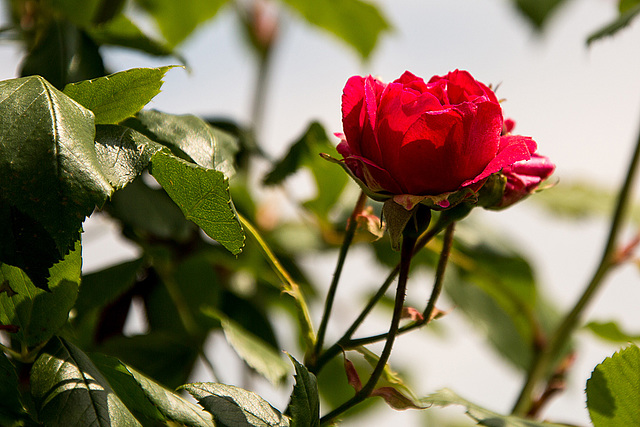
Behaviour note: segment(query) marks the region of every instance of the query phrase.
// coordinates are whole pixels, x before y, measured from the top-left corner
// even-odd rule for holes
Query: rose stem
[[[333,276],[325,302],[323,313],[311,359],[311,367],[313,367],[319,353],[321,352],[327,327],[339,281],[347,254],[355,233],[357,226],[357,215],[361,213],[364,207],[366,200],[366,195],[362,191],[348,220],[344,239],[341,247]]]
[[[330,360],[346,348],[350,348],[354,347],[353,342],[358,342],[357,346],[381,340],[386,338],[387,333],[378,335],[374,339],[367,342],[362,342],[358,340],[351,340],[352,335],[362,323],[376,304],[384,295],[397,275],[400,269],[400,264],[397,264],[374,296],[370,300],[357,318],[341,338],[332,346],[327,349],[318,359],[317,363],[312,372],[317,373]],[[441,231],[456,220],[462,219],[467,214],[454,216],[445,216],[443,212],[435,225],[424,233],[420,237],[416,243],[413,254],[417,253]],[[400,329],[400,332],[404,332],[412,325],[408,325]],[[422,325],[416,325],[412,327],[417,327]]]
[[[368,397],[374,389],[379,379],[383,372],[391,353],[394,341],[398,331],[400,321],[405,297],[408,274],[415,245],[417,238],[413,233],[405,231],[402,244],[399,276],[392,319],[385,345],[378,361],[368,381],[351,399],[321,418],[320,423],[324,424],[328,423],[337,416],[359,403]]]
[[[424,311],[422,320],[412,322],[398,329],[398,335],[420,327],[429,323],[434,311],[436,302],[442,290],[445,271],[452,245],[454,232],[455,222],[448,225],[445,233],[442,251],[438,263],[434,284],[430,298]],[[359,346],[373,343],[381,340],[387,338],[388,334],[384,333],[368,337],[350,340],[345,340],[342,344],[342,349],[354,348]],[[416,244],[416,249],[419,247]]]
[[[513,414],[522,416],[528,413],[533,400],[532,395],[538,383],[547,376],[551,365],[556,362],[569,337],[579,324],[584,310],[602,284],[606,275],[615,264],[615,251],[620,230],[627,210],[640,156],[640,134],[631,160],[625,180],[618,197],[610,228],[607,242],[600,262],[590,282],[573,308],[562,321],[552,335],[547,345],[537,356],[533,361],[524,385],[513,409]]]

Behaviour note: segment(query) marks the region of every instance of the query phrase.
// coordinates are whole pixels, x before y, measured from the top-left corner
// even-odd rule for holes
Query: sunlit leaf
[[[587,404],[592,423],[596,427],[640,425],[640,411],[637,406],[640,401],[640,348],[632,345],[607,358],[595,368],[586,386]]]
[[[307,370],[305,366],[301,364],[293,357],[289,356],[295,368],[295,382],[287,412],[291,417],[291,427],[315,427],[319,426],[319,402],[317,380],[315,376]]]
[[[166,73],[172,66],[157,68],[135,68],[105,76],[66,85],[63,91],[66,95],[94,113],[96,124],[116,124],[133,115],[139,111],[159,93]]]
[[[594,322],[587,323],[586,328],[602,339],[613,342],[624,343],[636,341],[640,341],[640,334],[630,334],[621,330],[619,325],[614,322]]]
[[[134,120],[129,120],[126,124],[144,133],[156,141],[176,151],[177,156],[183,154],[200,166],[222,172],[229,178],[235,174],[234,159],[238,149],[238,144],[236,138],[223,130],[213,127],[196,116],[190,115],[174,115],[152,110],[140,111]]]
[[[100,131],[96,134],[93,114],[40,77],[35,76],[0,82],[0,177],[0,215],[12,221],[2,221],[0,236],[0,260],[25,269],[37,286],[44,286],[46,269],[54,262],[64,256],[78,238],[82,223],[96,206],[100,207],[113,192],[134,178],[148,160],[147,141],[141,134],[137,138],[130,132],[118,136]],[[26,245],[20,240],[33,238],[32,230],[38,234],[41,244]],[[48,244],[47,253],[43,254],[40,247]]]
[[[136,0],[136,2],[146,10],[155,20],[162,34],[170,46],[174,47],[186,39],[201,24],[214,17],[218,11],[228,0],[192,0],[179,2],[172,0]]]
[[[139,423],[111,388],[109,384],[88,357],[81,350],[62,339],[56,339],[47,346],[36,361],[31,371],[31,391],[37,406],[40,420],[48,426],[57,427],[65,427],[78,425],[109,426],[123,425],[130,426],[139,426]]]
[[[196,427],[214,427],[213,421],[209,413],[159,384],[127,365],[114,358],[100,354],[96,354],[91,357],[98,367],[109,381],[115,391],[132,411],[141,413],[152,420],[175,422],[180,425]]]
[[[282,0],[297,11],[308,22],[333,34],[356,50],[362,58],[368,58],[375,47],[382,32],[389,30],[390,26],[378,8],[373,4],[358,0],[316,0],[312,1],[302,0]]]
[[[616,33],[630,24],[636,16],[640,14],[640,3],[639,3],[625,9],[615,20],[599,30],[590,35],[587,40],[587,45],[589,45],[595,41],[607,36],[610,36]]]
[[[476,421],[478,425],[508,427],[562,427],[558,424],[543,422],[538,422],[533,420],[510,416],[504,416],[472,403],[456,394],[448,389],[443,389],[422,399],[423,403],[444,407],[455,405],[463,406],[466,410],[467,415]]]
[[[244,244],[244,234],[236,214],[230,197],[228,179],[222,172],[203,168],[178,158],[161,150],[153,156],[150,170],[152,174],[181,209],[186,218],[200,226],[207,235],[221,244],[233,254],[240,253]]]
[[[113,19],[101,25],[95,25],[87,28],[87,32],[95,42],[101,45],[108,45],[119,46],[139,50],[148,54],[156,56],[166,56],[175,55],[171,47],[160,41],[156,40],[145,34],[130,20],[121,14]]]
[[[80,279],[81,265],[82,264],[80,242],[78,241],[74,249],[61,261],[50,268],[48,283],[49,292],[36,288],[26,274],[18,268],[4,264],[0,264],[0,283],[4,289],[0,294],[0,324],[19,326],[19,330],[13,336],[28,346],[34,346],[44,342],[49,339],[66,323],[69,311],[73,306],[77,296]]]
[[[180,387],[188,392],[208,411],[213,415],[217,426],[226,427],[289,427],[289,419],[255,393],[234,386],[212,383],[192,383]]]

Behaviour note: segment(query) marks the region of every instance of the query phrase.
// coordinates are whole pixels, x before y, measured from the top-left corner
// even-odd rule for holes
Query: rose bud
[[[370,197],[382,201],[392,199],[409,211],[420,202],[433,209],[445,209],[474,196],[489,176],[520,161],[528,160],[536,149],[536,144],[530,137],[503,135],[503,118],[501,106],[492,90],[465,71],[456,70],[444,76],[433,76],[428,83],[408,72],[389,84],[372,77],[353,76],[348,80],[342,96],[343,134],[337,134],[342,140],[336,149],[343,157],[342,165]]]
[[[506,176],[506,182],[502,198],[498,204],[490,207],[490,209],[503,209],[521,200],[531,194],[537,189],[541,182],[547,179],[555,171],[555,166],[547,157],[537,154],[533,154],[530,160],[516,162],[515,164],[505,167],[502,171],[502,175]]]

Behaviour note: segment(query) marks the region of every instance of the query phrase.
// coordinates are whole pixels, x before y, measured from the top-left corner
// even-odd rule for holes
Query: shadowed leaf
[[[140,426],[140,424],[114,392],[107,381],[87,356],[81,350],[62,339],[56,339],[47,346],[36,361],[31,372],[31,384],[33,397],[38,407],[40,420],[50,427],[65,427],[78,425],[109,426]]]
[[[216,425],[222,427],[289,427],[289,419],[283,415],[266,401],[254,393],[234,386],[212,383],[191,383],[180,387],[188,392],[209,412],[213,415]]]

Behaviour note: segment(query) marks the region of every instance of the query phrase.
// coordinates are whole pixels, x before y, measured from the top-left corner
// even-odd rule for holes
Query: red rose
[[[548,178],[555,171],[555,166],[547,157],[537,154],[533,154],[530,160],[516,162],[513,165],[503,168],[502,173],[507,179],[502,199],[498,205],[493,208],[499,209],[505,208],[517,202],[531,194],[537,189],[541,182]]]
[[[475,191],[488,176],[521,160],[528,160],[537,147],[532,138],[502,134],[503,122],[501,106],[492,90],[472,77],[468,72],[457,70],[442,77],[434,75],[428,83],[406,71],[397,81],[386,84],[372,77],[355,76],[349,79],[344,89],[342,100],[342,109],[344,134],[337,134],[342,140],[337,148],[347,167],[370,191],[394,200],[409,209],[426,198],[440,207],[449,207],[451,194],[460,191]]]

